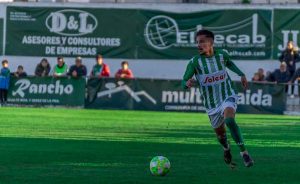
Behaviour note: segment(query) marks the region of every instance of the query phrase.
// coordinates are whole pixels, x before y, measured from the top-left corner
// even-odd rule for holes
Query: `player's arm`
[[[194,83],[192,77],[193,77],[195,73],[195,69],[193,64],[193,60],[191,60],[188,64],[185,71],[182,82],[182,86],[184,89],[188,89],[188,88],[192,87],[193,83]]]
[[[225,66],[233,72],[237,74],[237,75],[241,77],[241,82],[244,89],[244,90],[248,88],[248,82],[245,75],[232,61],[227,53],[225,53],[224,56]]]

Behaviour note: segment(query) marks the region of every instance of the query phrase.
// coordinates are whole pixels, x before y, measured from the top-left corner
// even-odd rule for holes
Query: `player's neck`
[[[214,49],[212,48],[207,52],[206,51],[205,56],[208,57],[212,57],[214,54]]]

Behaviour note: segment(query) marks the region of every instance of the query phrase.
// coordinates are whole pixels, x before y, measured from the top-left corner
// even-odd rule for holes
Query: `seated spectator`
[[[3,60],[2,63],[2,67],[0,71],[0,106],[5,105],[7,102],[8,91],[10,79],[10,71],[8,67],[8,62],[7,60]]]
[[[24,70],[23,66],[21,65],[20,64],[17,68],[17,71],[13,73],[13,76],[18,77],[27,77],[27,74]]]
[[[259,73],[255,73],[252,79],[253,82],[259,82],[260,81],[260,77]]]
[[[132,72],[129,68],[129,65],[127,61],[123,61],[121,64],[121,66],[122,68],[118,70],[119,71],[115,74],[115,78],[125,78],[129,79],[134,77]]]
[[[291,78],[290,74],[287,70],[287,66],[286,63],[282,62],[280,65],[280,69],[276,69],[275,71],[270,74],[268,82],[269,81],[270,81],[278,83],[285,83],[289,82]]]
[[[103,63],[103,59],[102,55],[98,54],[96,57],[96,65],[93,66],[90,76],[93,77],[99,77],[97,78],[105,77],[109,77],[110,73],[110,71],[109,66]]]
[[[36,66],[35,72],[35,76],[43,77],[48,76],[49,76],[49,75],[51,68],[49,63],[47,59],[45,58],[43,58],[40,63]]]
[[[54,67],[53,70],[53,76],[56,77],[62,77],[67,75],[68,69],[68,68],[64,61],[63,57],[58,57],[57,59],[57,63]]]
[[[263,68],[259,68],[257,74],[258,72],[259,77],[259,81],[265,81],[264,69]]]
[[[82,63],[82,59],[81,57],[77,57],[75,60],[75,65],[73,65],[71,66],[69,71],[68,74],[69,76],[74,77],[79,77],[86,76],[87,72],[86,65],[85,67]]]

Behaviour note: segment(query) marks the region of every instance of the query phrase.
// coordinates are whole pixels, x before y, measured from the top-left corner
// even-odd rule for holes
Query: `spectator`
[[[24,70],[23,66],[21,65],[20,64],[17,68],[17,71],[13,73],[13,76],[18,77],[27,77],[27,74]]]
[[[289,72],[291,76],[293,76],[295,72],[296,68],[296,62],[298,62],[300,58],[299,56],[298,49],[299,48],[294,47],[292,40],[287,43],[287,48],[282,52],[279,58],[280,62],[282,63],[282,62],[286,63],[287,67],[287,69]]]
[[[7,102],[7,98],[9,85],[10,75],[10,71],[8,67],[8,62],[7,60],[3,60],[2,63],[2,67],[0,73],[0,103],[1,101],[0,106],[5,105]]]
[[[269,77],[271,79],[267,80],[270,81],[278,83],[286,83],[290,81],[291,77],[291,76],[288,70],[287,71],[287,66],[284,62],[280,64],[280,69],[276,69],[275,71],[271,73]]]
[[[271,71],[267,71],[266,74],[266,81],[270,82],[274,82],[275,80],[273,76]]]
[[[102,55],[98,54],[96,57],[96,65],[93,66],[90,76],[93,77],[99,77],[97,78],[105,77],[109,77],[110,73],[110,71],[109,66],[103,63],[103,59]]]
[[[300,95],[300,85],[299,87],[300,81],[300,68],[298,68],[291,79],[290,83],[294,83],[295,86],[298,85],[298,94],[296,94],[295,90],[294,93],[291,94],[291,97],[294,97],[294,94],[299,95]]]
[[[62,77],[67,75],[68,69],[68,68],[64,61],[63,57],[58,57],[57,60],[57,66],[56,64],[53,70],[53,76],[56,77]]]
[[[35,76],[43,77],[48,76],[49,76],[49,75],[51,68],[49,63],[47,59],[45,58],[43,58],[40,63],[36,66],[35,72]]]
[[[119,71],[115,74],[115,78],[125,78],[130,79],[134,77],[132,72],[129,68],[129,63],[127,61],[123,61],[121,64],[121,66],[122,68],[118,70]]]
[[[82,59],[81,57],[77,57],[75,60],[75,65],[72,65],[68,73],[69,76],[75,77],[79,77],[86,76],[87,72],[86,65],[85,67],[82,63]]]
[[[259,81],[265,81],[264,69],[263,68],[259,68],[257,74],[258,72],[259,78],[258,82]]]
[[[255,73],[252,79],[253,82],[260,82],[260,76],[258,72],[256,73]]]

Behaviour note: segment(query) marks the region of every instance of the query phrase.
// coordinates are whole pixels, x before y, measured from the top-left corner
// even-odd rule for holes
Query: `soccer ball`
[[[151,160],[150,165],[150,170],[152,174],[152,175],[157,176],[164,176],[169,172],[170,168],[171,164],[170,166],[170,162],[166,157],[160,156],[156,156]]]

